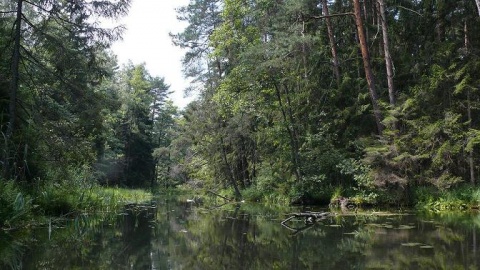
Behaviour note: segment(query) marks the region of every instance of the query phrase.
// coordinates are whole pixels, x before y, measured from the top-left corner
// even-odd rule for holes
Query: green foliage
[[[410,203],[416,189],[430,188],[433,193],[452,192],[468,182],[473,186],[478,179],[479,112],[480,31],[473,1],[405,1],[399,6],[387,1],[388,32],[395,71],[396,103],[387,104],[388,96],[383,46],[378,37],[378,14],[366,14],[365,28],[385,131],[378,137],[368,88],[350,16],[334,16],[329,22],[320,16],[325,12],[317,0],[285,1],[193,0],[179,11],[179,18],[188,24],[183,32],[171,35],[175,44],[187,50],[184,60],[185,75],[192,80],[191,89],[198,90],[198,99],[180,113],[168,99],[169,87],[163,78],[150,76],[145,64],[130,63],[119,69],[114,57],[105,49],[119,36],[121,28],[110,31],[97,27],[92,17],[115,18],[127,12],[129,1],[114,1],[70,3],[49,0],[37,3],[25,2],[21,37],[10,29],[16,18],[7,11],[0,22],[0,59],[7,59],[0,66],[0,88],[0,126],[2,137],[2,173],[27,183],[26,193],[6,184],[3,189],[13,212],[25,207],[49,215],[93,210],[107,202],[115,203],[117,194],[102,194],[97,184],[142,187],[159,185],[167,189],[173,186],[221,190],[231,197],[282,203],[299,203],[328,202],[332,197],[345,196],[359,204],[385,203],[392,204]],[[326,1],[331,14],[349,13],[353,9],[349,1]],[[16,74],[20,75],[17,97],[9,103],[12,81]],[[19,66],[16,71],[10,60],[14,58],[15,46],[21,49]],[[444,200],[470,201],[468,196],[455,195]],[[333,63],[338,63],[341,79],[335,78]],[[376,10],[372,1],[365,1],[365,9]],[[6,10],[14,7],[16,3],[2,3]],[[9,105],[17,106],[16,113],[10,111]],[[14,133],[7,132],[9,126],[15,126]],[[29,206],[29,188],[33,206]]]
[[[198,82],[204,82],[199,101],[189,108],[183,132],[190,135],[192,157],[181,160],[191,169],[186,171],[191,177],[209,184],[245,188],[249,197],[259,198],[261,194],[278,194],[295,200],[329,197],[335,187],[344,186],[347,194],[359,197],[359,201],[397,203],[408,198],[409,188],[418,184],[431,184],[440,189],[449,189],[466,179],[469,165],[464,161],[467,153],[475,160],[476,137],[474,120],[477,74],[473,74],[478,60],[465,60],[460,50],[464,39],[447,29],[453,24],[438,32],[431,32],[428,27],[410,26],[413,14],[393,6],[388,6],[389,33],[395,45],[408,41],[408,49],[394,45],[391,49],[394,61],[403,63],[396,72],[397,104],[386,105],[386,92],[382,88],[386,83],[386,75],[381,63],[383,53],[371,49],[374,73],[378,76],[379,102],[386,113],[384,123],[387,127],[382,138],[370,136],[375,127],[365,80],[360,75],[361,66],[356,40],[347,35],[351,26],[347,20],[340,17],[332,21],[331,31],[337,40],[337,57],[341,64],[342,80],[335,86],[330,65],[332,55],[325,20],[303,20],[317,16],[323,12],[315,1],[292,1],[269,3],[262,1],[255,3],[231,0],[216,6],[212,1],[193,1],[181,11],[182,19],[190,24],[184,32],[176,35],[174,40],[188,48],[186,68],[191,69],[192,60],[204,59],[208,64],[202,72],[186,73]],[[422,20],[430,23],[433,15],[425,4],[412,2],[408,8],[426,16]],[[330,14],[348,12],[351,6],[342,2],[329,3]],[[448,10],[434,6],[456,18],[463,12],[469,12],[460,5],[451,5]],[[414,29],[415,36],[403,29],[405,25]],[[367,29],[379,28],[367,20]],[[369,35],[369,42],[376,44],[378,40]],[[193,16],[195,10],[204,10],[200,15]],[[464,26],[463,20],[457,20],[457,26]],[[417,41],[416,36],[425,36],[425,40]],[[473,34],[471,40],[478,43],[478,39]],[[434,59],[430,55],[430,49],[434,51]],[[439,46],[435,45],[441,40],[445,41]],[[195,47],[187,44],[204,44]],[[200,22],[199,17],[209,19]]]
[[[100,187],[95,180],[95,176],[91,168],[87,167],[80,168],[73,167],[68,170],[56,171],[50,174],[51,179],[45,179],[39,183],[34,195],[33,203],[36,207],[35,209],[37,213],[50,216],[72,216],[80,213],[102,211],[114,211],[126,204],[131,203],[145,202],[151,198],[151,194],[147,192],[139,190],[130,190],[115,188],[108,188]]]
[[[472,209],[472,208],[477,209],[480,207],[480,190],[477,188],[473,188],[465,185],[455,189],[444,191],[439,191],[433,188],[420,188],[416,189],[415,194],[417,203],[416,206],[419,209],[423,209],[435,211],[454,211]]]
[[[371,169],[369,165],[364,165],[361,161],[353,159],[345,159],[338,164],[337,167],[340,171],[341,174],[348,177],[352,177],[354,181],[358,188],[369,190],[374,189],[374,184],[373,180],[371,176]]]
[[[27,224],[26,223],[32,216],[32,201],[29,195],[20,189],[17,183],[13,181],[3,181],[3,179],[0,179],[0,205],[3,207],[0,207],[0,228],[5,227],[20,227]]]
[[[100,205],[100,202],[91,196],[93,189],[96,185],[93,173],[91,168],[86,166],[82,167],[59,168],[55,170],[50,170],[45,179],[39,180],[37,188],[35,191],[33,203],[37,205],[37,209],[41,214],[52,215],[65,215],[72,214],[84,210],[91,210]]]
[[[242,195],[245,201],[254,202],[260,202],[263,200],[265,193],[265,192],[261,190],[254,186],[252,186],[242,191]]]

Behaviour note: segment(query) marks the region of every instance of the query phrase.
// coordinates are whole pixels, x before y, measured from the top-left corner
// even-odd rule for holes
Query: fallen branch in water
[[[294,231],[293,235],[294,235],[313,226],[317,221],[317,220],[321,220],[325,219],[330,216],[330,212],[305,212],[301,213],[293,213],[289,215],[291,216],[281,222],[281,225],[285,227],[290,230]],[[294,228],[286,224],[286,223],[294,218],[301,219],[299,218],[304,218],[305,220],[305,224],[307,224],[303,227],[298,228]]]
[[[223,199],[227,201],[231,201],[233,200],[226,197],[214,192],[210,190],[208,190],[207,193],[210,193]]]
[[[301,213],[293,213],[289,215],[291,216],[280,223],[285,226],[286,226],[285,223],[295,218],[303,218],[305,219],[305,223],[314,223],[319,219],[324,219],[330,216],[330,212],[303,212]]]

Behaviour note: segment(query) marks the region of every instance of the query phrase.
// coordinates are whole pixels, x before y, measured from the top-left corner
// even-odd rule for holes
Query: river
[[[252,203],[232,204],[215,207],[188,202],[184,197],[160,198],[148,205],[129,205],[121,212],[114,214],[81,215],[71,220],[53,222],[43,227],[10,232],[0,231],[0,269],[480,269],[480,216],[478,212],[451,213],[436,214],[400,210],[388,211],[362,211],[340,212],[310,224],[304,220],[292,219],[284,226],[280,223],[292,213],[312,211],[326,211],[326,209],[269,207]]]

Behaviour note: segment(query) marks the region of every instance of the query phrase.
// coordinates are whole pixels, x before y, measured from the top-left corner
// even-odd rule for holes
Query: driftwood
[[[299,219],[300,218],[306,219],[305,220],[305,222],[306,224],[311,223],[309,224],[314,223],[318,220],[320,219],[324,219],[330,216],[330,212],[304,212],[300,213],[294,213],[290,214],[290,217],[286,219],[281,222],[282,225],[286,226],[286,222],[287,222],[295,218]]]
[[[214,192],[210,190],[207,191],[207,192],[219,197],[227,201],[231,201],[233,200],[226,197]]]
[[[313,226],[318,220],[322,220],[325,219],[330,216],[330,212],[304,212],[300,213],[293,213],[289,215],[291,216],[281,222],[282,226],[283,226],[290,230],[294,231],[294,235]],[[304,219],[305,225],[305,226],[299,228],[295,228],[288,225],[287,226],[287,222],[295,218],[298,219]]]

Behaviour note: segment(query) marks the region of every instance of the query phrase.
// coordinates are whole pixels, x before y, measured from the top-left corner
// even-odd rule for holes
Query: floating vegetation
[[[409,243],[401,243],[402,246],[410,247],[421,246],[425,246],[421,243],[411,242]]]
[[[416,226],[410,225],[400,225],[397,227],[396,227],[389,222],[381,224],[375,223],[370,223],[366,225],[369,226],[379,228],[395,229],[404,230],[412,229],[416,228]]]
[[[421,243],[414,242],[410,242],[408,243],[402,243],[401,246],[410,247],[418,247],[422,249],[431,249],[435,248],[433,246]]]
[[[378,228],[382,228],[393,229],[394,227],[393,225],[385,223],[383,224],[374,223],[370,223],[365,225]]]
[[[395,229],[405,230],[412,229],[416,228],[416,226],[410,225],[401,225],[397,228]]]

